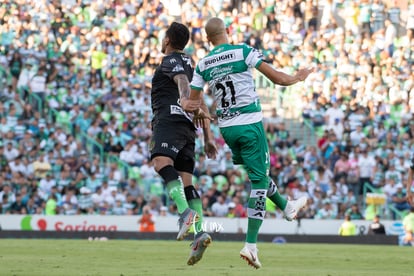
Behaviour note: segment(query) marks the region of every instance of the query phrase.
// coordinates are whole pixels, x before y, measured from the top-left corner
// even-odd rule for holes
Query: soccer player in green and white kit
[[[245,165],[252,187],[248,203],[248,226],[245,245],[239,255],[255,268],[260,268],[261,264],[258,258],[256,244],[259,230],[265,215],[265,207],[266,195],[284,212],[285,219],[290,220],[295,219],[298,211],[306,205],[307,197],[296,200],[288,201],[280,195],[275,184],[268,175],[270,166],[268,145],[262,122],[263,116],[258,95],[255,90],[254,81],[250,68],[256,68],[276,84],[288,86],[306,79],[313,69],[301,69],[293,76],[277,71],[262,60],[262,54],[257,50],[245,44],[233,45],[228,43],[227,31],[223,21],[218,18],[210,18],[205,27],[207,38],[214,46],[209,54],[198,62],[191,84],[191,92],[189,98],[181,98],[181,105],[185,110],[194,112],[196,118],[209,118],[203,112],[196,108],[196,103],[201,102],[201,96],[204,85],[208,83],[210,89],[214,94],[219,127],[224,140],[232,150],[234,163]]]

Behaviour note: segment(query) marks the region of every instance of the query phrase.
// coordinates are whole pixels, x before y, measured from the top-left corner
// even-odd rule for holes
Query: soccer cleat
[[[253,250],[248,248],[245,246],[240,252],[240,257],[245,260],[246,260],[249,265],[257,269],[261,267],[261,264],[258,258],[257,251],[258,253],[258,249]]]
[[[188,208],[184,210],[184,211],[180,216],[179,220],[178,221],[179,227],[179,231],[177,236],[177,240],[182,240],[187,236],[190,229],[193,224],[197,221],[198,217],[197,212],[189,208]]]
[[[188,265],[193,265],[200,261],[206,249],[210,244],[212,242],[212,238],[211,237],[208,233],[204,232],[199,232],[201,233],[197,233],[193,242],[191,245],[192,249],[191,248],[190,256],[187,262]]]
[[[285,210],[283,211],[284,217],[286,220],[291,221],[297,218],[297,213],[306,205],[307,201],[307,197],[304,196],[296,200],[288,200]]]

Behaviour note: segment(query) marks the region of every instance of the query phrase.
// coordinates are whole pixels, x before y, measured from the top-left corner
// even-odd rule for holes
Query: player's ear
[[[230,35],[230,30],[227,26],[226,31],[227,35]]]

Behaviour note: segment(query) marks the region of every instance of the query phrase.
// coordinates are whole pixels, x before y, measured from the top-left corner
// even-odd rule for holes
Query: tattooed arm
[[[186,75],[184,74],[179,74],[173,77],[174,81],[177,85],[179,91],[180,97],[181,98],[188,98],[190,93],[190,90],[189,81]]]

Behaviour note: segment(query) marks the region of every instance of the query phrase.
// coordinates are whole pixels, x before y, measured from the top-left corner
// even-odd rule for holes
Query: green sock
[[[267,181],[253,182],[252,180],[252,188],[248,202],[248,207],[247,211],[248,215],[248,225],[246,239],[246,243],[256,243],[260,227],[261,227],[265,214],[267,186]]]
[[[251,243],[257,243],[257,239],[260,228],[262,224],[263,220],[259,219],[251,218],[249,216],[248,221],[248,226],[246,238],[246,242]],[[249,206],[250,204],[250,199],[249,201]]]
[[[268,198],[274,203],[283,211],[286,207],[287,203],[287,199],[280,195],[278,191],[275,191],[277,192]]]
[[[194,234],[196,234],[199,232],[203,231],[202,225],[203,221],[203,215],[202,202],[200,198],[195,198],[197,199],[192,199],[188,201],[188,203],[189,207],[197,212],[199,218],[198,219],[195,223],[195,229]]]
[[[276,184],[272,181],[274,180],[269,179],[269,187],[268,191],[271,193],[266,196],[275,204],[277,204],[275,205],[283,211],[286,207],[288,200],[279,194]]]
[[[179,214],[183,213],[186,208],[189,208],[184,192],[183,183],[179,180],[173,180],[167,184],[167,188],[169,196],[170,196],[177,206],[178,212]]]

